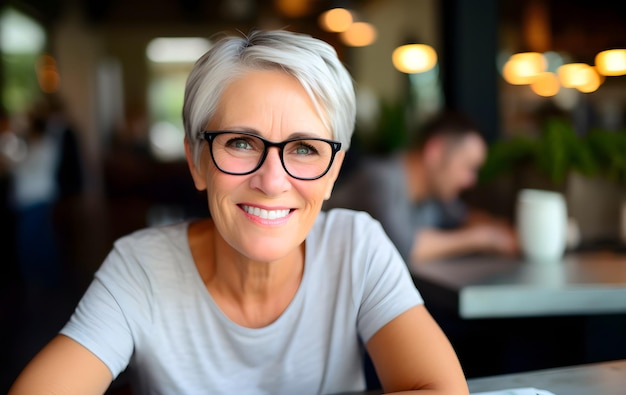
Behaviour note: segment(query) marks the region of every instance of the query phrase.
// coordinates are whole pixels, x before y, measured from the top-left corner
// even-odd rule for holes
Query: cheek
[[[324,200],[328,190],[327,183],[319,181],[299,181],[292,184],[295,190],[307,204],[314,206],[321,205]]]
[[[455,190],[462,187],[466,184],[468,179],[467,174],[468,176],[467,170],[460,162],[454,161],[455,162],[450,162],[444,167],[440,177],[440,183],[446,186]]]
[[[237,177],[224,174],[218,171],[214,166],[210,165],[206,168],[205,177],[207,188],[207,195],[209,202],[209,204],[214,206],[223,200],[225,196],[230,195],[241,181],[239,178],[246,178],[244,177]]]
[[[467,167],[465,167],[461,173],[463,176],[460,181],[464,187],[470,186],[474,184],[476,178],[476,174],[473,168]]]
[[[462,174],[460,173],[461,169],[458,162],[454,161],[450,161],[443,164],[439,171],[441,182],[446,183],[450,183],[457,182],[461,178]]]
[[[223,198],[223,196],[232,194],[236,189],[240,188],[242,183],[246,182],[248,176],[236,176],[225,174],[213,168],[206,173],[207,191],[209,197],[214,197],[218,199]]]

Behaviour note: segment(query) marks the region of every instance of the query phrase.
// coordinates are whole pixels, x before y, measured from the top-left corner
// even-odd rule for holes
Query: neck
[[[224,313],[236,323],[250,327],[259,327],[267,325],[277,319],[292,300],[300,284],[304,269],[304,245],[279,260],[271,262],[260,262],[252,260],[243,255],[224,240],[209,219],[202,226],[203,230],[195,238],[199,243],[203,243],[194,259],[203,280],[209,292]]]
[[[287,256],[277,261],[269,262],[259,262],[242,255],[219,237],[215,250],[215,275],[213,280],[216,284],[220,284],[221,288],[243,302],[250,300],[260,301],[269,299],[280,290],[297,279],[298,283],[302,276],[304,264],[304,248],[299,248]]]

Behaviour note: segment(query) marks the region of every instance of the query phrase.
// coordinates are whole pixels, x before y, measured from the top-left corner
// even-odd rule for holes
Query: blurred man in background
[[[384,158],[364,157],[355,167],[352,175],[337,186],[332,198],[326,204],[325,208],[344,207],[366,211],[379,220],[409,265],[456,255],[478,253],[516,254],[518,250],[517,239],[512,227],[506,222],[479,211],[468,209],[459,198],[461,192],[475,185],[478,170],[485,160],[487,150],[485,142],[472,120],[459,112],[445,111],[432,118],[422,127],[415,140],[407,149]]]

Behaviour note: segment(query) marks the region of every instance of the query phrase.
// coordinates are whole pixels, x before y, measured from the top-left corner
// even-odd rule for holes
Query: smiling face
[[[205,145],[199,167],[194,166],[187,149],[188,160],[196,188],[200,190],[206,189],[211,217],[222,238],[240,254],[254,261],[271,262],[285,257],[301,246],[321,209],[323,201],[329,197],[343,159],[343,152],[338,153],[330,171],[320,179],[311,181],[298,180],[289,176],[282,166],[277,147],[270,148],[266,160],[256,172],[248,175],[228,175],[217,169],[211,160],[208,145]],[[279,71],[250,71],[232,82],[223,93],[216,113],[207,126],[207,130],[245,131],[256,134],[268,140],[276,142],[295,137],[315,137],[333,139],[332,133],[325,126],[308,95],[297,79]]]

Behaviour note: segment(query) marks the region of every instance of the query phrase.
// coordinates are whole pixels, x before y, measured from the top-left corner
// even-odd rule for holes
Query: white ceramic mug
[[[562,257],[566,247],[567,237],[567,210],[564,196],[556,192],[532,189],[522,189],[518,195],[517,202],[516,223],[521,249],[526,259],[536,262],[558,262]]]

